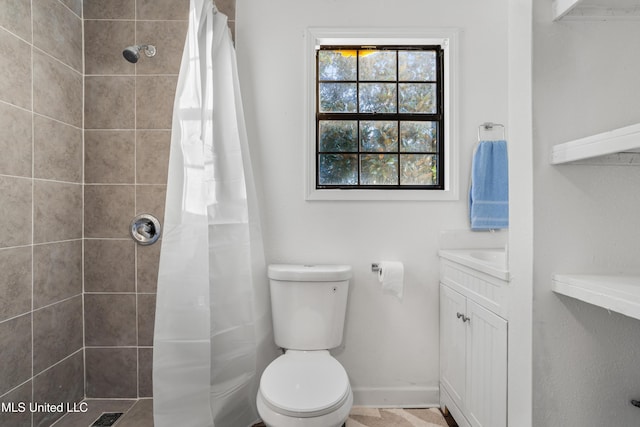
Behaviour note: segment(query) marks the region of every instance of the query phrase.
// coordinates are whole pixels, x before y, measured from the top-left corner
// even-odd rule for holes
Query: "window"
[[[307,200],[458,200],[458,190],[455,120],[456,55],[457,29],[432,30],[418,29],[363,29],[310,28],[307,32],[307,86],[306,193]]]
[[[317,161],[316,189],[408,189],[439,190],[444,188],[444,159],[443,52],[440,46],[319,46],[316,55],[316,143]]]

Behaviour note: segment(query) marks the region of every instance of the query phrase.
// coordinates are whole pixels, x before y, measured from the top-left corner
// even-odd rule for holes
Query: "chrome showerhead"
[[[147,57],[151,57],[155,56],[156,52],[156,47],[152,45],[148,45],[136,45],[130,46],[124,49],[123,54],[124,58],[131,63],[135,63],[139,60],[140,56],[140,50],[144,51],[144,52]]]

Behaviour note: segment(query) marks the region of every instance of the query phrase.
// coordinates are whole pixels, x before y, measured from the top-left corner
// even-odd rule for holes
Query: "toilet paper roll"
[[[401,300],[403,296],[404,278],[404,267],[402,262],[392,261],[384,261],[379,263],[378,278],[379,281],[382,285],[383,292],[394,295]]]

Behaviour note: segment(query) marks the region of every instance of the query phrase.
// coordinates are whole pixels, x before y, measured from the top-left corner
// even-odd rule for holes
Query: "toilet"
[[[343,265],[294,265],[278,264],[268,266],[275,343],[285,351],[266,368],[262,374],[256,400],[258,412],[267,427],[341,427],[346,421],[353,404],[353,395],[345,369],[328,351],[333,348],[338,347],[342,341],[351,267]]]

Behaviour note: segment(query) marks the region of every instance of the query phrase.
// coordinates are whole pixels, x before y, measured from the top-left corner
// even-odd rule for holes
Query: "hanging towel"
[[[471,179],[470,198],[470,217],[472,230],[487,230],[508,228],[508,168],[507,145],[505,139],[495,141],[481,141],[476,148],[473,159]]]

